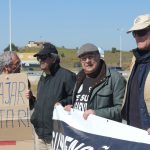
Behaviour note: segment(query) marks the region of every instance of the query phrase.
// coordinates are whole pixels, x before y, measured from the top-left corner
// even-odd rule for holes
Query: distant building
[[[27,47],[42,47],[45,42],[32,41],[29,41],[27,45]]]

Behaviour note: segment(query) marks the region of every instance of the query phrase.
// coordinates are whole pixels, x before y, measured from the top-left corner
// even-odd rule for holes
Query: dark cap
[[[44,43],[43,46],[43,48],[37,53],[32,56],[36,57],[42,55],[54,54],[58,54],[58,52],[56,48],[53,44],[49,43]]]
[[[86,54],[86,53],[99,52],[98,47],[97,48],[94,44],[88,43],[83,45],[82,45],[78,51],[77,52],[77,56],[80,57],[82,55]]]

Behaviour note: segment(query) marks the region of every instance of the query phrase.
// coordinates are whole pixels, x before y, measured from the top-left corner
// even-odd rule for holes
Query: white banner
[[[150,135],[148,135],[147,131],[146,131],[136,128],[120,123],[100,117],[94,115],[90,115],[87,120],[83,120],[83,112],[76,110],[72,109],[70,113],[66,112],[61,105],[55,107],[53,115],[54,127],[52,142],[52,146],[53,150],[150,150]]]

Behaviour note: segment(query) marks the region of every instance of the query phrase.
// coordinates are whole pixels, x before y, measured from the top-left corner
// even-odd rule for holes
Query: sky
[[[27,45],[28,41],[45,41],[53,43],[56,47],[76,48],[81,46],[86,43],[92,43],[99,47],[103,48],[105,50],[111,49],[113,47],[126,51],[130,50],[136,47],[135,41],[131,34],[126,34],[127,30],[131,27],[135,18],[139,15],[150,13],[150,0],[11,0],[11,23],[12,35],[11,37],[12,41],[16,46],[21,47]],[[9,29],[9,0],[0,0],[0,52],[9,45],[10,34]]]

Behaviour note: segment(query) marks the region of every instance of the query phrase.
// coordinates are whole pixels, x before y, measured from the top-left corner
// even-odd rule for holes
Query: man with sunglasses
[[[122,111],[122,115],[123,119],[127,120],[127,123],[132,126],[146,130],[150,133],[150,82],[150,14],[144,14],[146,15],[141,15],[136,18],[132,27],[127,33],[132,33],[137,45],[137,48],[133,50],[133,58],[131,66],[131,73],[129,78],[128,83],[125,100],[124,105]]]
[[[83,115],[83,119],[87,119],[90,114],[92,114],[109,119],[121,122],[121,108],[125,91],[126,81],[123,76],[119,73],[115,71],[108,69],[103,59],[101,59],[100,54],[98,49],[94,44],[88,43],[86,44],[85,44],[78,50],[77,54],[80,60],[82,66],[82,70],[78,73],[77,78],[77,79],[74,91],[73,96],[72,106],[70,105],[65,106],[65,110],[70,111],[71,106],[72,107],[79,110],[84,112]]]
[[[36,101],[34,108],[34,111],[31,117],[31,123],[33,124],[35,131],[35,149],[38,150],[51,150],[51,144],[53,125],[52,118],[54,106],[56,103],[60,103],[64,106],[71,103],[72,94],[74,85],[76,80],[76,75],[72,72],[68,70],[61,67],[59,63],[60,63],[60,59],[58,55],[58,52],[55,46],[49,43],[45,43],[43,49],[41,49],[38,53],[33,56],[36,57],[40,64],[40,67],[43,72],[38,83]],[[31,99],[32,97],[34,98],[31,91],[27,92],[27,97]]]

